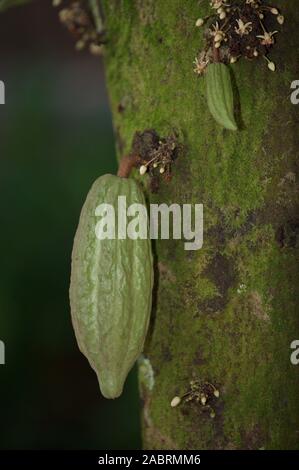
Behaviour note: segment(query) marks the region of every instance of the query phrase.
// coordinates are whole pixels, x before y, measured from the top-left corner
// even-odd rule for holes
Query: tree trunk
[[[178,0],[104,0],[104,11],[108,33],[105,64],[119,156],[129,153],[134,132],[152,128],[161,136],[166,136],[174,129],[178,130],[184,149],[172,167],[173,179],[167,183],[161,178],[158,194],[148,189],[148,176],[141,177],[151,203],[200,203],[204,204],[204,241],[202,250],[185,252],[182,240],[159,240],[154,245],[156,260],[156,282],[152,320],[140,371],[144,448],[152,449],[299,449],[299,370],[290,361],[290,343],[299,336],[299,287],[298,248],[299,244],[298,183],[298,108],[290,103],[290,83],[299,77],[297,52],[299,48],[299,15],[298,2],[294,0],[273,0],[274,6],[282,8],[286,20],[271,56],[277,66],[277,72],[270,72],[262,59],[250,62],[243,59],[232,67],[240,108],[241,130],[234,132],[223,130],[213,119],[207,109],[204,80],[194,74],[192,61],[203,44],[202,31],[195,27],[196,18],[205,16],[209,10],[209,2]],[[190,381],[196,379],[212,383],[220,392],[220,398],[210,399],[216,414],[214,420],[199,402],[193,400],[172,408],[170,402],[174,396],[181,396],[190,388]]]

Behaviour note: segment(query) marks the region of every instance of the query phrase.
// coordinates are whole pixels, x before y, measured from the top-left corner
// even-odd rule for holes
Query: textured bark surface
[[[200,251],[184,251],[182,240],[160,241],[154,245],[156,257],[156,287],[151,328],[145,351],[146,359],[140,367],[144,447],[154,449],[282,449],[299,448],[299,369],[290,364],[290,342],[299,335],[299,275],[298,252],[299,241],[298,186],[298,108],[292,105],[289,98],[291,81],[299,77],[297,54],[299,47],[299,15],[298,2],[294,0],[275,0],[275,6],[282,8],[286,21],[271,57],[277,63],[277,73],[270,72],[263,60],[252,62],[242,61],[232,67],[241,128],[237,133],[223,130],[208,113],[204,91],[204,81],[193,73],[192,63],[202,43],[202,31],[194,27],[195,20],[208,12],[208,1],[186,0],[105,0],[104,5],[109,41],[106,50],[106,70],[119,156],[129,153],[134,132],[152,128],[164,137],[174,128],[178,130],[185,149],[173,165],[173,179],[170,183],[161,182],[159,192],[152,195],[148,190],[147,177],[141,178],[151,202],[204,203],[204,245]],[[210,381],[220,388],[220,397],[215,408],[216,416],[213,420],[195,402],[184,403],[176,408],[169,407],[171,399],[187,390],[192,377]],[[141,179],[136,171],[132,176]]]

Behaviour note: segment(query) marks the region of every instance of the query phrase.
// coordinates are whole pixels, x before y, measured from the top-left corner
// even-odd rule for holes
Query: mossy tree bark
[[[298,109],[289,100],[291,81],[299,77],[297,52],[299,48],[299,10],[297,0],[275,0],[275,5],[283,10],[286,20],[271,57],[277,65],[277,73],[270,72],[263,60],[251,62],[243,60],[232,67],[240,104],[239,119],[243,124],[237,133],[224,130],[214,122],[207,109],[203,80],[193,73],[192,62],[202,44],[202,32],[194,27],[196,19],[208,13],[208,2],[177,0],[104,0],[104,8],[109,40],[106,50],[106,70],[119,156],[129,153],[134,132],[153,128],[163,137],[175,128],[179,130],[185,149],[173,166],[173,177],[170,183],[161,182],[159,192],[154,195],[148,190],[146,176],[142,179],[150,201],[158,203],[204,203],[204,247],[197,251],[184,251],[182,240],[158,241],[155,245],[157,275],[155,302],[151,328],[145,350],[147,372],[152,369],[151,381],[141,376],[144,447],[152,449],[282,449],[299,448],[299,369],[290,363],[290,344],[299,334],[298,202]],[[215,406],[216,416],[213,420],[194,402],[184,403],[176,408],[169,407],[171,399],[187,390],[192,377],[216,384],[221,393]]]

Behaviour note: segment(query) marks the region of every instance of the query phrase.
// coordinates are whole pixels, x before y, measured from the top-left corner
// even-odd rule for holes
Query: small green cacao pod
[[[212,63],[207,67],[207,71],[205,76],[206,82],[206,91],[208,107],[212,115],[217,122],[225,128],[231,130],[237,130],[237,125],[234,116],[234,112],[233,93],[230,72],[228,66],[222,63]]]
[[[70,292],[70,298],[72,321],[79,348],[86,357],[97,375],[102,393],[106,398],[115,398],[121,395],[127,375],[142,351],[148,327],[151,309],[153,278],[153,263],[150,238],[142,239],[118,238],[118,218],[121,211],[118,207],[118,196],[126,196],[126,206],[136,203],[146,207],[145,198],[138,184],[133,180],[110,175],[104,175],[95,181],[83,206],[73,245]],[[96,235],[96,228],[99,221],[96,209],[101,203],[113,206],[115,213],[115,239],[100,239]]]

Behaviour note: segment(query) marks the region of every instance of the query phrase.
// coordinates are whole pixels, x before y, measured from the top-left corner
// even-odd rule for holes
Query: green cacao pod
[[[110,175],[104,175],[95,181],[83,206],[73,245],[70,292],[70,298],[72,321],[79,348],[86,357],[97,375],[102,394],[107,398],[115,398],[121,395],[126,377],[142,350],[150,318],[153,280],[153,264],[150,238],[119,239],[116,228],[116,239],[100,239],[95,235],[98,221],[97,208],[100,204],[108,204],[114,207],[116,222],[119,218],[118,196],[125,196],[127,205],[138,203],[146,207],[144,196],[138,184],[133,180]]]
[[[207,67],[207,71],[205,76],[206,80],[206,91],[208,107],[215,120],[221,125],[227,129],[232,130],[237,130],[237,125],[234,116],[234,111],[233,94],[231,78],[229,69],[224,63],[212,63]]]

